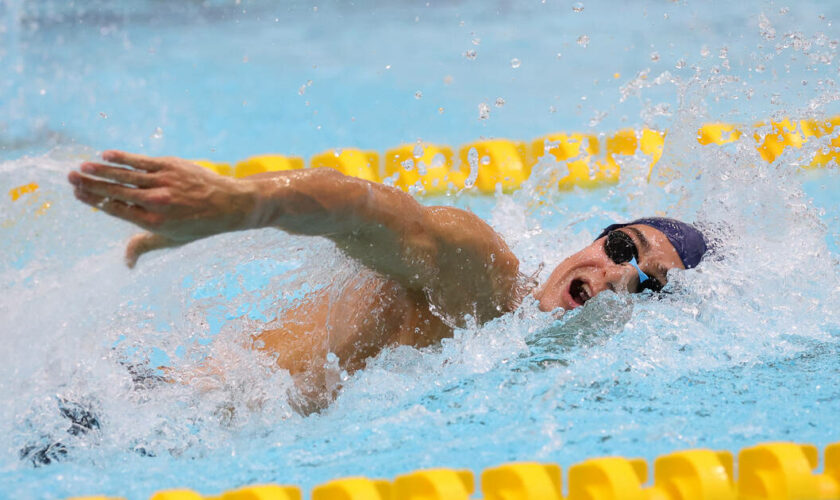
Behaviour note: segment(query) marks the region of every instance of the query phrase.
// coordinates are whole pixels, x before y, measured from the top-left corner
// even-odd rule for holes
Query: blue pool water
[[[840,440],[836,417],[840,411],[840,179],[836,167],[806,172],[797,166],[827,142],[814,141],[767,164],[758,157],[750,134],[724,147],[697,145],[697,126],[716,119],[748,124],[783,117],[822,117],[840,114],[836,84],[840,10],[836,3],[733,2],[716,4],[591,2],[338,3],[205,2],[66,5],[15,0],[3,3],[0,60],[7,71],[0,96],[0,340],[0,498],[54,498],[97,493],[141,499],[160,489],[186,486],[208,494],[250,483],[272,482],[310,486],[341,476],[389,477],[423,467],[483,468],[512,460],[537,460],[568,465],[599,454],[652,457],[678,449],[704,447],[734,450],[768,439],[824,444]],[[291,382],[237,342],[278,317],[307,292],[350,278],[358,268],[325,242],[265,230],[228,234],[147,256],[133,272],[122,266],[122,247],[136,229],[77,203],[64,180],[67,171],[105,147],[228,161],[266,152],[308,155],[333,147],[356,146],[380,150],[417,139],[455,145],[482,137],[531,138],[554,131],[605,132],[644,125],[669,130],[663,157],[648,184],[645,156],[623,158],[621,183],[598,190],[565,192],[543,189],[564,165],[544,160],[520,192],[483,197],[469,192],[423,202],[452,204],[475,211],[501,233],[521,258],[523,271],[545,277],[557,261],[587,244],[610,221],[661,212],[700,221],[721,241],[714,259],[671,278],[670,293],[660,298],[604,294],[559,321],[530,303],[480,328],[465,329],[433,349],[388,349],[343,382],[344,389],[328,410],[305,417],[294,412],[285,394]],[[133,382],[125,365],[187,369],[210,353],[223,360],[228,379],[214,388]],[[84,436],[69,436],[57,406],[60,397],[95,406],[101,428]],[[40,469],[18,458],[21,447],[57,438],[70,448],[66,460]],[[31,181],[41,188],[13,202],[6,192]],[[490,107],[488,118],[478,118],[482,102]]]

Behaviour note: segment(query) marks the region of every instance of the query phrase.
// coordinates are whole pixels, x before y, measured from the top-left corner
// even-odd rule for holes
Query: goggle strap
[[[629,262],[635,269],[637,272],[639,276],[640,282],[640,284],[643,283],[649,279],[649,277],[641,270],[635,257],[633,257]]]

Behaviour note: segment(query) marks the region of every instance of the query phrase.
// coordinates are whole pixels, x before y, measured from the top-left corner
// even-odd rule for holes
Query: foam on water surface
[[[635,66],[618,87],[584,104],[585,117],[602,108],[621,116],[629,99],[641,102],[628,121],[668,129],[664,154],[647,182],[647,156],[621,157],[622,177],[617,185],[593,191],[560,192],[552,188],[567,166],[544,158],[520,191],[488,197],[461,195],[424,201],[468,207],[490,222],[521,258],[523,272],[543,281],[559,260],[589,243],[607,223],[661,212],[699,222],[716,241],[715,250],[696,270],[673,273],[662,297],[605,293],[559,319],[527,299],[518,310],[482,326],[463,329],[434,348],[388,348],[356,374],[335,373],[343,389],[329,409],[305,417],[296,412],[288,375],[270,368],[272,362],[242,347],[243,341],[312,292],[349,279],[360,270],[328,243],[267,230],[228,234],[145,256],[131,272],[122,263],[123,245],[135,229],[75,201],[64,177],[78,162],[96,155],[91,147],[70,146],[0,163],[0,195],[21,184],[36,183],[38,190],[0,201],[0,315],[3,319],[0,383],[0,481],[8,498],[54,498],[95,492],[143,499],[159,488],[187,486],[208,494],[259,481],[310,486],[340,476],[388,477],[422,467],[482,468],[513,460],[541,460],[567,465],[595,455],[653,456],[684,447],[737,448],[768,440],[806,441],[821,445],[838,440],[840,297],[838,174],[836,166],[816,173],[797,168],[805,156],[828,145],[828,136],[767,163],[760,159],[750,134],[724,146],[699,146],[695,133],[702,123],[728,117],[826,116],[837,101],[830,63],[838,47],[812,5],[784,15],[776,3],[745,7],[758,26],[732,43],[682,41],[673,51],[659,46],[658,63],[687,60],[688,73]],[[505,71],[526,71],[545,45],[518,50],[501,42],[504,21],[458,14],[484,28],[476,61],[459,56],[459,64],[473,63],[502,45]],[[18,456],[25,445],[61,441],[68,453],[63,460],[38,469]],[[158,378],[192,370],[208,356],[216,358],[227,375],[223,381],[211,375],[189,384],[159,382]],[[62,400],[93,407],[100,427],[72,435]],[[201,142],[194,133],[179,132],[163,134],[174,153],[191,155]],[[771,96],[779,85],[780,105],[747,104],[749,92]],[[686,23],[698,14],[677,8],[668,12]],[[589,3],[579,12],[567,6],[570,15],[588,16],[598,9]],[[494,107],[487,121],[511,127]],[[515,84],[502,109],[517,109]],[[119,124],[116,130],[134,140],[141,135]],[[812,85],[793,91],[790,81],[804,79]],[[435,92],[424,87],[421,98],[410,101],[429,101]],[[256,146],[228,142],[228,152]],[[86,136],[92,129],[82,124],[71,132]],[[446,10],[438,16],[456,23],[459,18]],[[536,9],[511,13],[529,20]],[[378,126],[388,128],[388,117],[379,112]],[[116,34],[133,31],[116,22]]]

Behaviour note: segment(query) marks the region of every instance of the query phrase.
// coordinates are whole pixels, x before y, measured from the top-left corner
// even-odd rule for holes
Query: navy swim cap
[[[664,233],[677,252],[687,270],[696,267],[707,250],[707,244],[703,235],[698,229],[691,225],[674,219],[661,217],[639,218],[629,223],[613,224],[606,227],[596,240],[614,230],[631,225],[646,225],[654,228]]]

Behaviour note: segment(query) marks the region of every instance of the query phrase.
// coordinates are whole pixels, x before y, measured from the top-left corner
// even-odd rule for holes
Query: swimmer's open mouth
[[[570,283],[569,293],[573,300],[580,306],[584,305],[588,300],[592,298],[589,286],[583,281],[579,279],[575,279]]]

